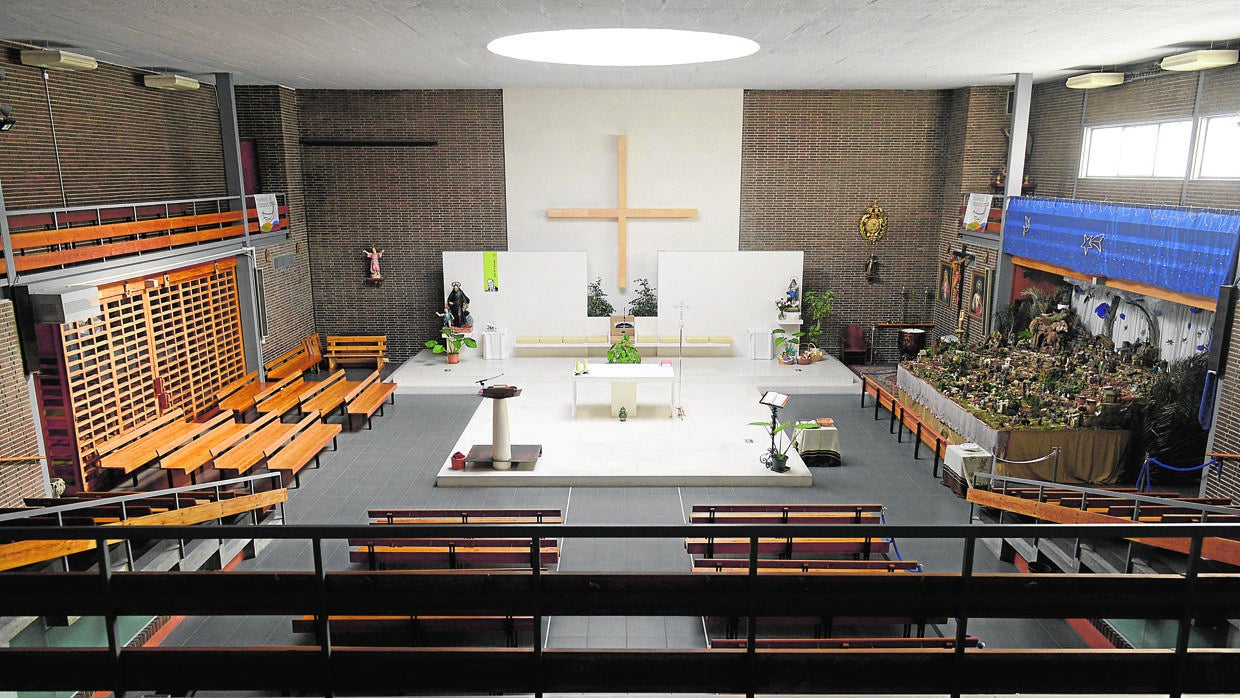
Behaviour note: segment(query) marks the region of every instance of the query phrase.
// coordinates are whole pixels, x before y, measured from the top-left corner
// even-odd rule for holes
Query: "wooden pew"
[[[265,374],[269,380],[277,380],[290,376],[298,376],[308,370],[317,370],[322,360],[321,347],[317,334],[312,334],[307,337],[297,346],[264,364]]]
[[[915,560],[852,560],[808,559],[760,559],[756,562],[758,574],[864,574],[904,572],[921,572],[922,566]],[[693,560],[693,571],[704,573],[737,574],[749,574],[749,560],[739,558],[698,558]]]
[[[278,380],[258,381],[256,372],[251,372],[247,377],[230,385],[220,392],[217,397],[217,404],[220,410],[230,410],[242,417],[259,402],[265,399],[301,376],[293,375]]]
[[[403,646],[406,640],[411,647],[423,644],[433,635],[441,633],[502,633],[509,647],[518,647],[521,632],[530,633],[534,631],[533,616],[432,616],[422,615],[390,616],[329,615],[332,642],[354,645]],[[318,627],[315,616],[306,615],[292,620],[292,630],[296,633],[314,633],[317,638]]]
[[[222,412],[215,417],[204,423],[176,421],[171,422],[112,452],[100,459],[99,467],[118,470],[128,475],[134,475],[136,486],[136,471],[166,454],[170,453],[199,434],[221,424],[233,421],[232,412]]]
[[[558,509],[370,509],[367,514],[373,524],[471,524],[549,523],[554,524],[563,524],[562,512]]]
[[[297,430],[286,444],[269,449],[264,450],[268,470],[291,473],[297,487],[300,487],[299,472],[313,460],[315,469],[319,467],[319,455],[329,442],[333,445],[333,450],[337,450],[336,438],[342,430],[341,425],[319,421],[317,412],[311,411],[297,425]]]
[[[690,523],[726,523],[749,524],[788,523],[808,524],[829,523],[881,523],[883,508],[882,504],[740,504],[724,505],[696,504],[691,507]]]
[[[196,483],[196,475],[198,471],[211,462],[217,453],[221,453],[245,438],[251,433],[278,419],[279,415],[273,412],[258,421],[250,423],[229,422],[220,424],[203,433],[192,441],[171,452],[160,457],[159,466],[168,471],[169,487],[173,486],[173,471],[179,471]]]
[[[372,569],[384,569],[389,564],[412,565],[421,567],[459,569],[464,565],[530,565],[532,556],[530,539],[495,539],[444,538],[420,540],[424,545],[364,545],[350,549],[350,562],[366,562]],[[559,558],[559,545],[539,546],[539,565],[557,564]],[[395,542],[404,542],[397,539],[389,539]],[[350,539],[351,546],[356,540]]]
[[[148,421],[131,429],[121,433],[95,445],[94,450],[94,456],[96,460],[101,459],[116,450],[124,447],[144,437],[154,431],[171,423],[184,420],[184,414],[180,407],[167,412],[153,420]]]
[[[798,538],[758,538],[758,555],[781,555],[790,558],[794,555],[855,555],[867,560],[871,554],[886,554],[890,548],[890,542],[880,538],[853,538],[843,537],[821,538],[802,537]],[[719,554],[732,555],[749,555],[749,538],[687,538],[684,543],[688,554],[712,557]]]
[[[261,428],[250,432],[244,439],[234,443],[227,448],[211,449],[213,467],[219,471],[232,471],[231,477],[240,476],[265,459],[267,450],[272,450],[287,441],[298,430],[299,424],[279,421],[278,416],[269,416],[270,421]],[[317,420],[318,414],[312,416]]]
[[[956,638],[912,637],[843,637],[839,638],[755,638],[755,649],[941,649],[950,650],[956,647]],[[710,649],[747,649],[747,638],[728,638],[708,639]],[[967,648],[982,648],[982,644],[976,636],[966,636],[963,646]]]
[[[327,346],[324,356],[328,362],[328,371],[334,371],[338,365],[365,365],[374,364],[376,370],[381,370],[386,362],[386,335],[346,336],[338,336],[328,335],[327,340]]]
[[[277,392],[257,404],[256,409],[261,414],[275,412],[281,415],[290,411],[295,407],[300,409],[302,403],[335,383],[345,378],[345,372],[341,370],[333,373],[323,380],[316,382],[307,382],[300,378],[296,379]]]
[[[365,381],[348,381],[342,370],[330,376],[328,380],[339,373],[339,378],[334,380],[317,392],[302,399],[299,408],[302,413],[318,412],[325,421],[329,415],[337,410],[341,411],[343,417],[347,419],[344,409],[348,398],[361,388]],[[378,375],[376,371],[373,375]]]
[[[366,562],[373,570],[390,563],[427,568],[460,569],[462,565],[515,566],[533,567],[532,538],[428,538],[408,537],[396,539],[385,536],[382,532],[383,526],[391,524],[434,524],[455,523],[476,524],[499,523],[562,523],[562,513],[557,509],[466,509],[444,510],[379,509],[367,511],[373,525],[376,529],[375,535],[349,539],[351,562]],[[556,564],[559,558],[559,546],[554,538],[540,538],[537,564]]]
[[[351,431],[355,431],[360,428],[360,423],[364,419],[367,429],[371,428],[372,417],[377,413],[382,417],[384,404],[390,399],[393,404],[397,384],[393,382],[383,382],[379,380],[379,371],[377,370],[361,382],[363,383],[346,397],[346,408],[348,424]]]

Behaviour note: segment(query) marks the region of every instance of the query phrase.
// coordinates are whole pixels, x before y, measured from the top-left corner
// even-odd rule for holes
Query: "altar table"
[[[572,376],[572,416],[577,417],[578,385],[582,383],[605,382],[611,386],[611,399],[610,414],[613,418],[618,416],[620,407],[624,407],[628,416],[635,417],[637,404],[636,395],[636,383],[667,383],[669,391],[669,418],[674,414],[675,378],[673,366],[669,364],[619,364],[591,363],[586,372]]]

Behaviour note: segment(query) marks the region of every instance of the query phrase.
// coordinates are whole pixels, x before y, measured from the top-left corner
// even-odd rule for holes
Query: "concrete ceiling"
[[[238,84],[279,84],[298,89],[524,88],[811,89],[846,88],[930,89],[1012,83],[1014,73],[1032,73],[1036,82],[1103,67],[1129,64],[1240,37],[1240,0],[968,0],[351,0],[0,0],[0,38],[84,52],[102,61],[133,67],[155,67],[188,74],[231,72]],[[484,47],[492,39],[509,33],[598,26],[678,28],[737,34],[759,41],[762,50],[750,57],[710,64],[645,68],[593,68],[528,63],[491,55]]]

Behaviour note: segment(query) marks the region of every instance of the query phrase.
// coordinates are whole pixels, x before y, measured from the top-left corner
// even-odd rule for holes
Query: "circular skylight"
[[[714,33],[667,29],[618,28],[596,28],[523,33],[497,38],[487,45],[488,50],[498,55],[521,60],[572,65],[625,67],[679,65],[727,60],[751,55],[759,49],[758,43],[743,37]]]

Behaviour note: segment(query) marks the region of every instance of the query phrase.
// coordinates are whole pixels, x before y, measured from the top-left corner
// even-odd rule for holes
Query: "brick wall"
[[[0,175],[8,211],[38,208],[222,196],[225,189],[214,87],[204,84],[198,91],[172,92],[149,89],[141,85],[141,74],[127,68],[101,63],[97,70],[77,72],[48,71],[46,94],[40,69],[20,64],[17,51],[0,49],[0,62],[7,74],[0,88],[4,103],[13,105],[17,126],[1,137]],[[59,175],[51,132],[54,124],[60,159]]]
[[[934,286],[934,271],[924,260],[934,258],[941,217],[945,127],[950,105],[950,93],[939,91],[750,91],[745,92],[742,143],[740,250],[805,250],[803,289],[835,291],[835,310],[825,324],[824,347],[837,354],[840,327],[854,322],[868,328],[874,321],[899,320],[906,310],[900,292],[906,289],[920,294]],[[858,231],[859,220],[874,201],[886,211],[888,234],[873,247],[865,242]],[[880,257],[879,282],[869,284],[864,277],[866,262],[872,252]],[[923,320],[929,309],[920,298],[907,306],[907,320]],[[893,336],[883,342],[894,347]]]
[[[397,363],[413,355],[440,325],[434,313],[444,305],[441,253],[445,250],[503,250],[507,248],[504,167],[502,93],[498,90],[345,91],[299,91],[301,137],[313,139],[434,139],[439,143],[431,147],[367,147],[303,146],[302,154],[317,328],[324,334],[387,334],[389,357]],[[368,262],[361,251],[373,245],[382,250],[383,284],[366,283]]]
[[[1194,101],[1198,101],[1201,116],[1240,112],[1240,65],[1196,73],[1170,73],[1113,87],[1088,92],[1069,90],[1059,80],[1035,86],[1030,128],[1035,138],[1031,169],[1040,195],[1071,197],[1075,182],[1077,198],[1155,204],[1240,209],[1240,181],[1189,182],[1185,189],[1181,180],[1168,181],[1103,179],[1075,180],[1079,165],[1082,116],[1086,125],[1129,123],[1192,116]],[[1235,454],[1240,448],[1240,369],[1240,327],[1225,340],[1230,344],[1232,369],[1221,387],[1213,450]],[[1221,478],[1208,475],[1204,489],[1212,496],[1228,496],[1240,500],[1240,465],[1233,461],[1226,462]]]
[[[295,346],[306,336],[315,331],[314,306],[310,268],[310,249],[301,159],[299,101],[296,91],[277,86],[238,86],[235,90],[238,107],[238,126],[241,137],[255,140],[258,162],[260,192],[286,192],[290,220],[285,222],[288,240],[259,248],[255,262],[263,273],[268,332],[263,350],[265,358],[277,356]],[[273,261],[292,254],[293,264],[277,269]]]
[[[23,457],[39,454],[36,432],[18,341],[12,301],[0,300],[0,457]],[[6,463],[0,462],[0,507],[19,506],[23,497],[44,495],[41,465],[36,462]]]
[[[960,323],[959,313],[962,308],[967,309],[974,271],[992,273],[997,264],[997,253],[979,245],[963,245],[959,238],[961,226],[961,205],[967,193],[989,193],[996,176],[1006,164],[1008,140],[1004,130],[1010,125],[1010,117],[1006,112],[1008,89],[1005,85],[962,88],[952,92],[950,114],[945,134],[948,156],[944,164],[936,262],[950,261],[953,251],[972,254],[974,259],[965,269],[960,303],[946,303],[938,301],[937,284],[934,290],[933,319],[938,335],[954,333]],[[962,339],[975,341],[985,333],[985,323],[966,312]],[[937,283],[939,266],[937,262],[932,272]]]

